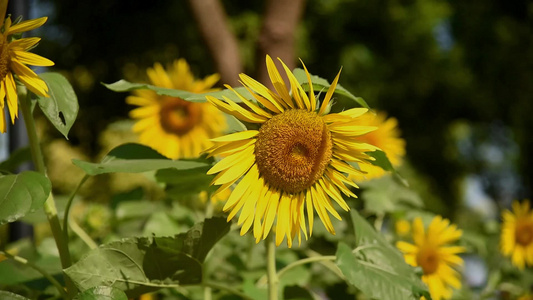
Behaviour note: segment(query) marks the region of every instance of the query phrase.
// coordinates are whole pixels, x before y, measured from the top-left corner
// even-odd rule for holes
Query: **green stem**
[[[336,258],[336,256],[314,256],[316,257],[311,257],[302,259],[294,262],[286,266],[280,270],[277,274],[278,278],[281,278],[286,272],[295,267],[301,265],[309,263],[324,261],[334,261]]]
[[[320,261],[319,261],[322,265],[334,273],[340,278],[345,281],[345,277],[342,272],[335,263],[329,260],[322,260]],[[309,257],[316,257],[323,256],[320,254],[312,250],[307,250],[306,253]]]
[[[274,241],[273,234],[269,234],[266,239],[265,243],[266,247],[267,265],[268,290],[268,300],[278,300],[278,287],[279,279],[276,272],[276,263],[275,254],[276,246]]]
[[[68,297],[63,288],[63,287],[56,279],[43,269],[24,258],[19,256],[13,255],[8,252],[0,251],[0,255],[3,255],[10,259],[14,260],[16,262],[29,267],[40,273],[47,279],[56,287],[63,299],[68,299]]]
[[[20,107],[23,117],[29,141],[33,162],[37,171],[46,176],[46,170],[43,157],[40,146],[39,140],[37,135],[36,128],[31,109],[31,102],[29,94],[23,95],[19,92]],[[44,204],[44,210],[50,225],[58,250],[63,270],[67,268],[71,265],[71,259],[67,241],[63,239],[62,230],[57,213],[57,209],[55,203],[52,192]],[[77,289],[69,277],[64,274],[64,276],[68,294],[71,298],[77,293]]]
[[[98,246],[90,236],[71,218],[68,223],[72,230],[90,249],[94,249],[98,248]]]
[[[204,294],[203,299],[206,300],[212,300],[212,291],[211,287],[204,285]]]
[[[89,175],[85,175],[78,184],[74,191],[71,194],[67,202],[65,209],[63,220],[63,237],[65,241],[69,241],[68,230],[69,214],[72,203],[75,196],[78,192],[81,187],[86,181],[89,177]]]
[[[208,282],[204,282],[203,285],[210,288],[228,292],[229,293],[233,294],[242,298],[243,299],[248,300],[252,300],[254,299],[236,289],[223,285],[214,282],[208,281]]]
[[[206,202],[205,213],[205,219],[212,218],[214,210],[214,206],[212,202],[212,193],[210,192],[206,192],[208,193]]]

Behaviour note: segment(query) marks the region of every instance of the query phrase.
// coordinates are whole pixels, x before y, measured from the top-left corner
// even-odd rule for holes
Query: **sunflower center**
[[[516,227],[515,234],[515,238],[517,243],[523,246],[527,246],[533,242],[533,224],[528,222],[523,222],[525,223],[518,223]]]
[[[8,65],[9,61],[8,48],[8,43],[5,37],[1,34],[0,35],[0,80],[3,80],[6,76],[9,71]]]
[[[199,104],[189,102],[179,98],[167,97],[163,97],[160,112],[160,116],[162,128],[167,132],[179,135],[182,135],[188,132],[198,124],[201,120],[202,112]]]
[[[323,120],[316,113],[298,109],[292,109],[276,115],[262,125],[257,138],[255,152],[257,165],[260,173],[269,184],[287,193],[297,193],[308,188],[321,178],[332,157],[332,147],[331,134]]]
[[[431,248],[422,248],[418,253],[416,258],[417,260],[417,264],[422,267],[424,274],[427,275],[435,273],[437,271],[439,264],[439,258],[438,254],[435,249]]]

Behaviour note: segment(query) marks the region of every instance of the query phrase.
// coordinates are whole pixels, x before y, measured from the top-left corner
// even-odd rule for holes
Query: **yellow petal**
[[[7,35],[11,35],[14,34],[28,31],[32,30],[41,26],[47,21],[47,17],[41,17],[41,18],[23,21],[18,24],[11,26],[7,31]]]
[[[322,103],[320,109],[318,113],[320,115],[324,115],[328,106],[332,96],[336,88],[337,83],[340,76],[340,74],[342,70],[342,67],[341,69],[330,86]]]
[[[6,92],[6,97],[12,124],[14,124],[14,120],[18,115],[18,98],[16,90],[16,85],[13,77],[11,73],[9,72],[8,72],[3,82],[4,88]]]
[[[22,63],[31,65],[36,66],[53,66],[54,62],[48,59],[33,53],[24,51],[13,51],[13,53],[16,59]]]

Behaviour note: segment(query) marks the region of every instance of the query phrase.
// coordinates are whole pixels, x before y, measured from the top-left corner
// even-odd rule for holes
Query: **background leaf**
[[[371,164],[382,168],[383,170],[388,171],[394,171],[394,168],[386,155],[384,151],[378,150],[374,150],[376,151],[367,152],[365,153],[372,157],[376,159],[370,162]]]
[[[213,175],[208,175],[205,173],[209,170],[210,166],[205,166],[203,167],[188,169],[161,169],[156,172],[155,177],[158,182],[166,183],[166,190],[167,194],[174,194],[182,196],[192,194],[196,194],[202,191],[205,191],[210,188],[210,183],[214,177]]]
[[[18,167],[26,162],[30,162],[31,160],[31,152],[29,147],[22,147],[24,148],[19,148],[15,150],[10,154],[9,158],[4,161],[0,163],[0,170],[4,170],[13,173],[15,173]]]
[[[339,84],[337,84],[335,91],[336,94],[342,95],[356,102],[361,106],[366,108],[370,108],[364,99],[360,97],[357,97],[351,93]],[[311,75],[311,80],[313,84],[313,89],[315,93],[322,92],[326,92],[329,88],[331,84],[325,79],[315,75]],[[309,86],[306,73],[303,69],[299,68],[295,68],[293,72],[296,78],[301,85],[304,91],[309,91]]]
[[[148,84],[136,83],[132,83],[125,80],[120,80],[116,82],[109,84],[102,83],[105,87],[113,91],[118,92],[126,92],[135,90],[140,89],[146,89],[151,90],[157,93],[158,95],[174,97],[180,98],[185,100],[187,98],[196,94],[188,91],[165,88],[160,87]],[[205,97],[203,101],[199,101],[187,100],[193,102],[206,102]]]
[[[174,237],[143,237],[129,238],[105,244],[90,252],[71,267],[65,269],[65,273],[70,277],[81,290],[87,289],[94,286],[112,286],[125,292],[129,298],[165,287],[170,287],[179,285],[200,283],[202,279],[202,264],[209,250],[229,231],[230,225],[224,218],[211,218],[197,224],[187,232],[179,234]]]
[[[350,247],[342,242],[338,244],[337,255],[337,264],[350,283],[359,289],[369,298],[384,299],[395,299],[399,300],[418,299],[423,295],[427,299],[431,299],[427,288],[416,274],[414,268],[406,264],[402,255],[398,250],[387,242],[383,236],[376,232],[372,226],[353,209],[351,215],[355,231],[357,248],[354,253]]]
[[[239,103],[243,101],[232,91],[228,89],[223,89],[225,90],[218,91],[199,94],[194,94],[184,100],[195,102],[206,102],[205,96],[209,95],[220,100],[224,100],[223,97],[226,97],[234,102]],[[236,87],[233,89],[245,98],[249,100],[254,100],[254,98],[248,91],[245,87]]]
[[[77,97],[72,87],[67,79],[58,73],[47,72],[39,75],[47,84],[49,88],[49,97],[42,97],[36,95],[38,104],[44,114],[57,130],[62,133],[64,137],[68,139],[68,135],[69,131],[77,117],[78,111],[79,109]]]
[[[26,171],[16,175],[6,175],[0,176],[0,225],[8,222],[12,222],[42,207],[49,195],[51,190],[51,184],[48,178],[41,174],[33,171]]]
[[[128,298],[124,292],[118,289],[112,287],[106,286],[97,286],[86,290],[77,295],[74,299],[77,300],[128,300]]]
[[[361,198],[365,204],[365,210],[371,213],[380,214],[389,213],[399,211],[411,211],[415,208],[423,208],[423,201],[417,193],[406,187],[395,175],[388,175],[368,181],[362,182],[359,184],[362,189]]]
[[[104,158],[101,163],[94,163],[73,159],[72,163],[84,170],[89,175],[94,175],[117,172],[134,173],[144,172],[168,168],[174,168],[182,170],[198,168],[208,166],[208,163],[200,160],[171,160],[163,156],[156,151],[144,145],[130,143],[121,145],[110,151]]]

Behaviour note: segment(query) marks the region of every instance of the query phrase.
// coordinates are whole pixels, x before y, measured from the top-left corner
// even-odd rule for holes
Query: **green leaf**
[[[49,89],[48,93],[50,97],[43,97],[36,95],[38,104],[44,114],[57,130],[62,133],[65,138],[68,139],[68,133],[73,124],[76,119],[79,109],[77,96],[67,79],[60,74],[50,72],[38,75],[47,83]]]
[[[16,175],[8,175],[0,176],[0,225],[8,222],[12,222],[42,207],[49,195],[51,190],[51,184],[48,178],[41,174],[33,171],[26,171]]]
[[[31,300],[27,298],[20,295],[16,294],[6,291],[0,291],[0,299],[5,300]]]
[[[47,250],[45,245],[43,248],[43,243],[36,249],[34,242],[29,239],[22,239],[6,246],[6,248],[36,265],[48,273],[57,278],[61,277],[61,265],[59,257],[57,255],[57,248],[54,242],[54,248],[55,252],[52,256]],[[26,285],[32,285],[33,288],[39,289],[43,289],[51,284],[48,280],[44,278],[42,274],[30,267],[8,259],[0,263],[0,281],[2,286],[10,286],[22,283]],[[45,244],[47,239],[42,240]]]
[[[335,93],[346,97],[356,102],[363,107],[370,108],[364,99],[360,97],[356,97],[338,83],[335,90]],[[313,84],[313,89],[315,93],[323,91],[326,92],[329,88],[331,84],[325,79],[315,75],[311,75],[311,80]],[[309,91],[309,85],[306,74],[304,70],[300,68],[296,68],[293,72],[296,78],[304,90],[305,91]]]
[[[184,100],[195,102],[206,102],[206,96],[211,96],[220,100],[224,100],[223,96],[231,100],[236,103],[242,102],[242,100],[232,91],[228,89],[223,89],[225,90],[218,91],[199,94],[194,94],[186,98]],[[233,89],[236,91],[247,100],[255,100],[248,90],[244,87],[238,87]]]
[[[361,199],[364,201],[366,210],[372,213],[381,214],[399,211],[411,210],[416,207],[421,208],[423,205],[423,201],[417,193],[403,185],[396,176],[388,175],[368,181],[359,183],[362,190]]]
[[[73,300],[128,300],[128,298],[124,292],[116,288],[111,287],[107,286],[97,286],[86,290],[78,294]]]
[[[158,95],[174,97],[180,98],[188,101],[195,102],[203,102],[207,101],[204,99],[201,101],[187,100],[186,98],[196,95],[197,94],[187,91],[165,88],[160,87],[148,84],[134,83],[129,82],[125,80],[120,80],[116,82],[109,84],[102,83],[105,87],[113,91],[118,92],[126,92],[135,90],[140,89],[146,89],[151,90],[157,93]]]
[[[402,255],[396,248],[389,244],[381,234],[377,233],[371,225],[354,210],[352,210],[351,214],[355,232],[357,247],[354,251],[347,245],[343,243],[339,243],[336,255],[338,266],[346,277],[347,281],[359,289],[369,298],[382,299],[391,299],[404,300],[418,299],[423,295],[427,299],[431,299],[427,288],[416,274],[414,268],[406,264]]]
[[[11,153],[9,158],[4,161],[0,163],[0,170],[4,170],[12,173],[16,172],[17,168],[21,165],[26,162],[31,161],[31,152],[29,147],[22,147],[24,148],[19,148],[14,151]]]
[[[137,173],[169,168],[174,168],[184,170],[198,168],[208,166],[207,162],[191,160],[170,160],[149,147],[137,144],[124,144],[110,151],[104,158],[101,163],[95,163],[87,162],[76,159],[72,160],[73,164],[81,168],[89,175],[94,175],[117,172],[132,173]]]
[[[202,264],[209,250],[229,231],[230,225],[224,218],[212,218],[197,224],[187,232],[179,234],[173,237],[142,237],[128,238],[102,245],[90,252],[76,263],[64,271],[82,291],[95,286],[110,286],[124,291],[130,299],[145,293],[168,287],[175,287],[179,285],[200,283],[202,279]]]
[[[205,191],[209,188],[210,184],[214,177],[213,175],[208,175],[205,173],[209,170],[210,166],[203,167],[185,170],[171,169],[162,169],[156,172],[155,177],[158,182],[166,183],[167,187],[166,188],[167,192],[171,194],[178,194],[182,196],[189,194],[195,194],[202,191]]]
[[[372,157],[376,160],[370,161],[371,164],[382,168],[383,170],[388,171],[394,171],[394,168],[388,158],[384,152],[380,150],[375,150],[377,151],[367,152],[365,153]]]

